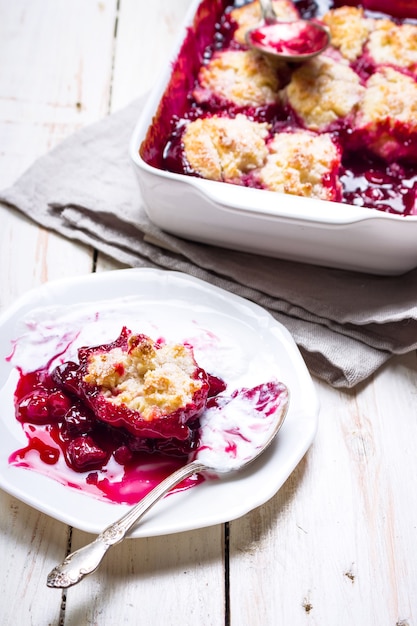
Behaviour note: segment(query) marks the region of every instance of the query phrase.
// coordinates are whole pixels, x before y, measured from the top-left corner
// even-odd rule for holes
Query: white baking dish
[[[189,29],[192,25],[201,0],[193,0],[177,44],[163,74],[157,82],[149,97],[135,129],[130,146],[130,151],[148,216],[152,222],[165,231],[183,238],[214,245],[280,258],[364,272],[391,275],[400,274],[417,267],[417,216],[404,216],[385,213],[372,209],[325,201],[311,199],[202,179],[161,170],[146,163],[139,154],[139,149],[152,122],[171,77],[171,69]]]

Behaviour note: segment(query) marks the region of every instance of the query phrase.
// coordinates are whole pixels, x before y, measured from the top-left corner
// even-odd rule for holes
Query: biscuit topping
[[[220,181],[239,181],[243,175],[261,166],[264,162],[268,151],[265,142],[268,132],[268,125],[264,123],[252,122],[246,116],[239,114],[234,118],[220,117],[216,116],[193,121],[187,127],[183,137],[183,141],[186,158],[194,171],[204,178]]]

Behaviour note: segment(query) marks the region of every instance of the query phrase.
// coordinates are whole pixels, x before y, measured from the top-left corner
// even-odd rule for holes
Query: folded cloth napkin
[[[156,267],[185,272],[249,299],[265,308],[292,333],[311,373],[336,387],[352,387],[369,377],[394,354],[405,353],[417,347],[417,269],[399,277],[376,276],[291,262],[187,241],[161,231],[147,217],[128,151],[129,141],[143,103],[138,99],[124,109],[76,133],[32,165],[13,186],[0,192],[0,201],[21,211],[42,226],[89,245],[127,265],[135,267]]]

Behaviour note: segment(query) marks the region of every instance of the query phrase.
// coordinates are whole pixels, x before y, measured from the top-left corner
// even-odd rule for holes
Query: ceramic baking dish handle
[[[275,216],[289,220],[295,219],[299,221],[305,219],[309,221],[330,224],[348,224],[372,217],[373,212],[364,216],[364,210],[334,202],[324,203],[320,200],[258,189],[244,187],[231,184],[190,178],[189,183],[197,188],[203,196],[217,206],[221,206],[225,210],[242,211],[271,217]]]

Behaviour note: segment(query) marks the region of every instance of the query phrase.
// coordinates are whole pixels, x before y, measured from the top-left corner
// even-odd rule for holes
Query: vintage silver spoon
[[[156,503],[168,492],[179,483],[191,475],[202,472],[218,476],[241,470],[261,455],[269,446],[282,426],[288,409],[289,395],[287,387],[282,383],[274,383],[275,387],[276,404],[273,411],[270,404],[268,410],[261,414],[259,408],[242,411],[242,404],[239,408],[239,397],[232,399],[219,409],[206,410],[201,419],[201,441],[194,459],[170,475],[149,493],[120,519],[101,532],[94,541],[69,555],[48,574],[47,581],[48,587],[67,588],[81,581],[85,576],[94,572],[98,567],[108,549],[123,540],[128,532],[144,515]],[[230,441],[234,436],[237,447],[235,455],[230,453]],[[264,405],[264,395],[259,385],[260,392],[254,401]],[[221,446],[222,437],[226,445]],[[254,434],[251,442],[248,436]]]
[[[316,56],[324,51],[330,43],[330,36],[328,30],[322,25],[311,20],[298,19],[291,21],[284,21],[277,18],[271,0],[260,0],[262,19],[261,24],[246,33],[246,42],[251,47],[275,58],[292,62],[300,62]]]

